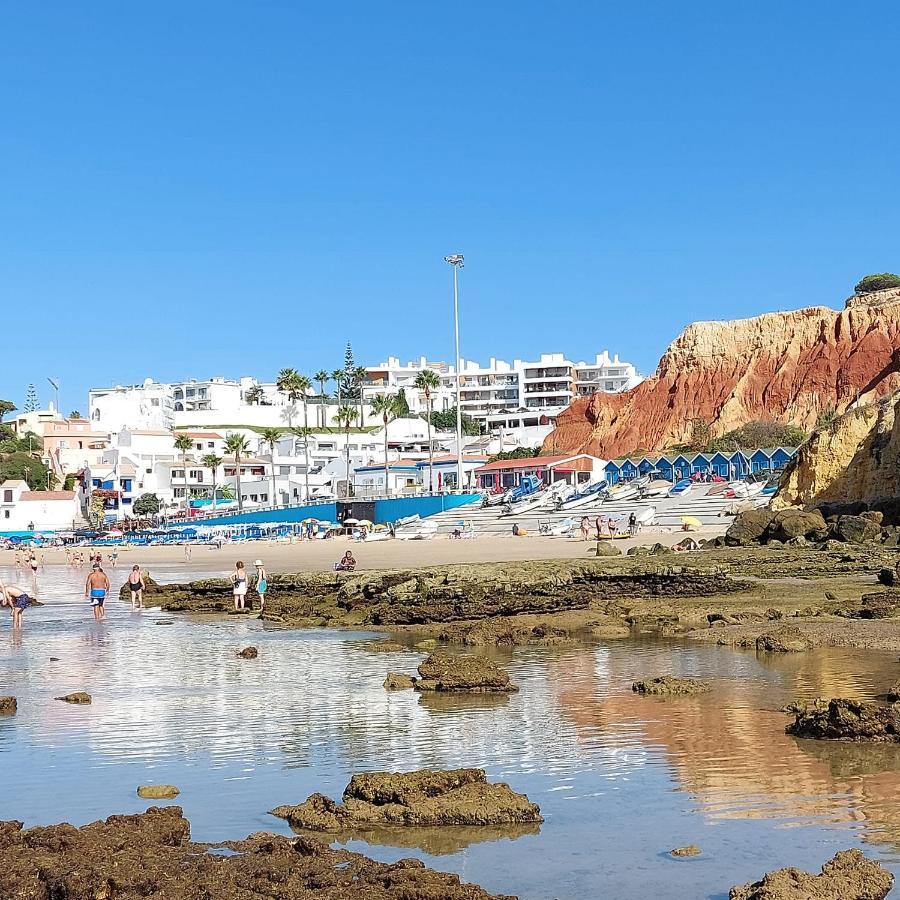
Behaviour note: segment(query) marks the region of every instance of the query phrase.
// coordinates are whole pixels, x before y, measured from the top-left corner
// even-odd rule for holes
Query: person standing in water
[[[256,590],[258,594],[260,603],[260,612],[264,611],[265,599],[265,595],[267,588],[267,574],[265,569],[261,560],[257,559],[254,564],[256,569],[257,582],[256,583]]]
[[[134,565],[128,577],[128,582],[131,595],[132,610],[144,609],[143,600],[143,594],[145,586],[141,570],[139,565]]]
[[[9,606],[11,611],[12,619],[12,628],[15,630],[21,630],[22,626],[22,613],[27,608],[30,603],[31,599],[28,594],[17,587],[7,587],[0,580],[0,606]]]
[[[231,577],[233,588],[234,607],[235,611],[241,610],[245,609],[245,603],[248,587],[247,574],[242,561],[237,561],[235,565],[235,569]]]
[[[89,599],[93,610],[93,614],[96,621],[102,620],[105,614],[104,603],[110,589],[109,579],[100,566],[96,564],[86,580],[85,587],[85,599]]]

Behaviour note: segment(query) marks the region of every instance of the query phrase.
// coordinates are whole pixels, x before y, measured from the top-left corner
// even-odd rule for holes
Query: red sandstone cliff
[[[815,307],[727,322],[699,322],[688,326],[663,354],[655,374],[628,392],[616,395],[599,393],[576,401],[559,416],[556,428],[543,443],[544,453],[589,452],[605,459],[642,449],[658,450],[690,439],[693,419],[708,423],[716,436],[754,420],[790,422],[812,429],[820,412],[832,408],[841,414],[859,397],[862,401],[875,399],[900,388],[900,288],[850,298],[843,310]]]

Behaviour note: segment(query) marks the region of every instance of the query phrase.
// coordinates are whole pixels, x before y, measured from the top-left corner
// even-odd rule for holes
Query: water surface
[[[43,607],[27,610],[24,634],[12,635],[7,616],[0,617],[0,693],[18,696],[19,713],[0,722],[0,761],[6,774],[0,794],[0,818],[19,818],[29,824],[80,823],[149,806],[134,794],[140,782],[175,783],[196,840],[221,841],[262,829],[290,833],[287,824],[266,814],[273,806],[301,801],[315,790],[338,797],[354,771],[479,766],[539,803],[546,820],[539,829],[436,829],[343,836],[347,847],[387,860],[414,855],[496,892],[541,900],[610,896],[619,900],[724,898],[731,885],[783,864],[816,869],[837,850],[859,845],[900,875],[900,746],[825,745],[786,737],[780,706],[793,699],[843,695],[869,699],[897,680],[897,654],[833,650],[769,657],[717,647],[654,639],[619,641],[569,648],[523,648],[493,655],[508,668],[521,691],[508,698],[427,699],[410,692],[388,693],[380,686],[387,669],[412,673],[423,652],[373,653],[362,646],[373,634],[272,629],[250,618],[192,619],[148,610],[138,614],[113,598],[105,622],[94,624],[81,587],[85,573],[49,566],[38,575]],[[717,685],[713,694],[665,701],[636,697],[629,688],[634,678],[666,673],[711,677]],[[75,708],[52,698],[77,689],[92,693],[93,705]],[[692,842],[704,848],[701,858],[674,860],[665,851]],[[185,580],[187,573],[175,566],[153,570],[159,580]],[[251,642],[261,649],[257,660],[239,660],[234,652]],[[118,586],[128,569],[109,573]]]

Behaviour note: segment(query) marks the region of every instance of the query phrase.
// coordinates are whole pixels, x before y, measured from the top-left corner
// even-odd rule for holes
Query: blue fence
[[[331,502],[272,509],[258,510],[215,517],[206,517],[179,522],[176,527],[188,525],[227,525],[298,523],[309,518],[333,522],[337,520],[337,503]],[[451,510],[478,501],[481,494],[454,494],[429,496],[388,498],[374,501],[374,522],[378,524],[393,522],[400,518],[416,515],[424,518],[446,510]]]

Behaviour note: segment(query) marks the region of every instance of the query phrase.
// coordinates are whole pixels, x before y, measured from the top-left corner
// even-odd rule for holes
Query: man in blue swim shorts
[[[105,616],[104,603],[110,588],[110,582],[100,565],[95,563],[92,571],[85,581],[85,599],[90,599],[94,617],[97,622]]]
[[[0,606],[6,606],[10,607],[12,618],[12,626],[14,630],[18,630],[22,628],[22,612],[27,608],[30,603],[30,599],[29,595],[15,586],[7,587],[0,580]]]

